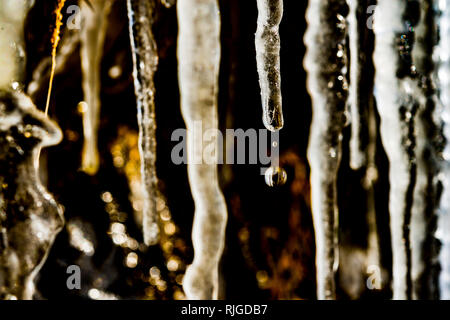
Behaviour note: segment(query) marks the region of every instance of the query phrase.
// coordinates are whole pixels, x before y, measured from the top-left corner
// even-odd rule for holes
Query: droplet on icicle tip
[[[281,186],[285,184],[287,180],[287,175],[286,171],[282,168],[278,167],[271,167],[266,170],[265,175],[265,181],[268,186],[272,187]]]

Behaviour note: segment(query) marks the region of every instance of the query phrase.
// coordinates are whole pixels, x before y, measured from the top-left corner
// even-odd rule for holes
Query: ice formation
[[[218,93],[218,76],[220,61],[220,15],[217,0],[177,0],[177,9],[179,28],[178,43],[179,81],[181,93],[181,109],[188,131],[187,136],[188,158],[188,173],[191,189],[195,204],[195,214],[192,235],[194,249],[195,253],[193,262],[187,269],[183,282],[183,287],[188,299],[218,299],[219,278],[218,269],[224,245],[227,210],[224,198],[218,183],[217,161],[205,161],[205,151],[200,145],[192,131],[196,122],[200,121],[204,133],[211,129],[218,129],[217,97]],[[209,143],[214,145],[216,155],[218,149],[217,136],[212,136]],[[200,164],[193,163],[195,159],[203,159]]]
[[[312,207],[316,241],[317,295],[318,299],[335,299],[335,274],[338,264],[338,215],[336,182],[338,169],[341,157],[341,147],[342,133],[345,123],[345,108],[347,96],[346,70],[347,64],[345,45],[346,27],[345,17],[347,5],[345,0],[317,0],[309,3],[306,15],[308,26],[304,39],[307,49],[304,61],[304,66],[308,73],[307,84],[312,100],[313,114],[308,151],[308,157],[311,169],[311,189]]]
[[[436,227],[439,199],[439,185],[440,163],[438,153],[442,143],[442,136],[440,131],[442,127],[441,113],[434,78],[434,68],[433,55],[438,41],[434,5],[432,0],[421,0],[419,12],[420,16],[417,24],[414,28],[415,35],[412,53],[412,61],[414,70],[415,86],[413,92],[418,105],[417,115],[415,119],[416,151],[417,174],[411,217],[410,237],[411,241],[411,299],[431,299],[438,296],[437,284],[434,280],[435,276],[436,245],[434,235]]]
[[[84,99],[87,104],[87,110],[84,110],[83,117],[84,143],[82,157],[82,170],[89,174],[95,174],[99,167],[99,158],[97,144],[101,101],[100,97],[101,91],[101,61],[103,54],[103,47],[108,23],[107,18],[112,4],[112,0],[91,0],[92,7],[85,1],[81,1],[81,12],[83,19],[83,24],[81,30],[81,57]]]
[[[393,299],[407,299],[411,294],[411,258],[409,228],[411,220],[411,209],[416,176],[414,121],[417,110],[417,102],[413,94],[415,83],[412,75],[414,68],[411,60],[412,32],[412,26],[405,15],[407,7],[407,2],[399,1],[379,0],[375,15],[374,30],[376,38],[374,57],[374,62],[376,70],[375,85],[375,93],[381,123],[380,130],[382,142],[389,160],[389,180],[390,184],[389,203],[391,237],[393,256]]]
[[[280,63],[280,44],[279,25],[281,21],[283,13],[283,0],[257,0],[258,13],[257,28],[255,40],[257,66],[261,91],[261,97],[263,112],[263,123],[268,130],[275,131],[281,129],[283,125],[281,86]]]
[[[351,123],[350,158],[350,166],[354,169],[358,169],[367,164],[367,136],[367,130],[368,105],[367,94],[368,94],[364,77],[364,68],[366,60],[364,43],[366,31],[366,18],[365,11],[367,4],[367,0],[348,0],[350,12],[348,18],[349,41],[350,53],[350,79],[348,103],[350,107]]]
[[[152,29],[154,5],[154,1],[144,0],[127,0],[128,9],[130,36],[134,68],[133,72],[135,91],[137,99],[137,109],[139,129],[139,148],[141,159],[141,176],[143,181],[144,191],[143,226],[145,243],[149,245],[157,243],[158,237],[158,218],[156,206],[156,202],[158,193],[158,181],[156,173],[156,130],[155,107],[155,89],[153,80],[158,64],[158,52]]]
[[[62,139],[62,134],[57,125],[49,120],[42,112],[38,111],[30,99],[23,94],[16,91],[0,90],[0,248],[0,299],[32,299],[34,291],[34,278],[44,263],[55,237],[61,229],[64,222],[62,210],[40,182],[35,164],[41,148],[57,144]]]

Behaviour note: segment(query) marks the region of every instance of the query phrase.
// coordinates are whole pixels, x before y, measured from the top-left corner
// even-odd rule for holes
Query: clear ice
[[[257,66],[261,91],[261,97],[263,113],[263,123],[268,130],[275,131],[281,129],[283,125],[281,86],[280,65],[280,44],[279,25],[281,21],[283,13],[283,0],[257,0],[258,13],[257,28],[255,39],[256,54]]]
[[[141,159],[141,175],[143,180],[144,192],[143,224],[144,234],[144,240],[147,245],[152,245],[157,243],[158,239],[158,218],[156,206],[156,202],[158,193],[158,181],[156,173],[156,137],[155,98],[154,75],[157,69],[158,63],[158,54],[157,47],[152,30],[154,8],[155,4],[153,0],[127,0],[129,20],[129,28],[134,67],[133,72],[135,91],[137,99],[137,110],[139,130],[139,148]]]

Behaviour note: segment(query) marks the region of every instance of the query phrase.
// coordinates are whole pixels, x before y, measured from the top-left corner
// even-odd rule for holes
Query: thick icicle
[[[410,299],[411,289],[410,273],[411,259],[409,229],[416,173],[416,167],[414,151],[415,144],[414,133],[414,120],[417,107],[417,103],[414,99],[413,94],[414,81],[411,77],[413,70],[411,62],[411,25],[406,16],[408,1],[379,0],[374,19],[374,30],[376,38],[374,57],[374,62],[376,70],[375,85],[375,93],[381,123],[380,127],[381,139],[388,157],[390,166],[389,171],[390,192],[389,199],[390,224],[393,258],[393,299]]]
[[[34,4],[34,0],[2,0],[0,3],[0,88],[8,89],[11,88],[17,89],[23,83],[24,78],[25,62],[24,23],[27,14],[29,10]]]
[[[82,155],[82,170],[89,174],[94,174],[98,171],[99,163],[99,158],[97,146],[98,132],[101,102],[100,101],[101,62],[106,31],[108,25],[107,18],[112,2],[111,0],[91,0],[92,7],[85,1],[81,1],[81,9],[83,20],[83,25],[81,29],[81,54],[82,74],[83,82],[82,86],[85,100],[87,104],[87,110],[84,110],[83,117],[84,145]]]
[[[418,103],[418,112],[415,120],[417,172],[416,184],[414,192],[414,200],[412,209],[410,238],[411,242],[411,265],[412,299],[432,299],[438,296],[438,287],[433,270],[435,266],[436,250],[434,234],[436,229],[437,213],[439,201],[439,181],[440,163],[438,159],[438,149],[442,141],[440,131],[441,127],[440,110],[437,106],[437,97],[434,79],[434,72],[433,54],[437,39],[435,20],[435,11],[433,7],[433,0],[420,0],[420,19],[415,29],[415,39],[412,54],[412,61],[416,72],[415,77],[416,81],[414,91],[415,97]]]
[[[218,130],[217,98],[218,90],[218,77],[221,51],[220,46],[220,16],[217,0],[177,0],[177,10],[179,26],[178,47],[179,71],[179,79],[181,94],[181,107],[188,131],[187,143],[188,149],[188,175],[196,208],[192,233],[193,244],[195,252],[194,261],[187,269],[183,282],[183,286],[188,299],[218,299],[218,272],[219,262],[223,251],[227,213],[226,204],[218,183],[217,164],[217,159],[204,159],[204,153],[208,153],[207,148],[202,148],[202,134],[198,137],[193,133],[194,127],[198,124],[202,125],[202,132],[206,133],[212,130]],[[215,155],[219,154],[217,136],[213,136],[208,143],[208,147],[214,146]]]
[[[261,91],[261,97],[263,112],[263,123],[268,130],[275,131],[281,129],[283,125],[281,86],[280,65],[280,44],[279,25],[281,21],[283,13],[283,0],[257,0],[258,13],[257,28],[255,39],[257,66]]]
[[[366,59],[365,52],[365,34],[367,33],[366,22],[366,11],[368,0],[347,0],[350,11],[348,19],[350,55],[350,73],[349,96],[349,101],[351,120],[350,158],[350,167],[357,170],[367,164],[367,132],[368,94],[365,81],[364,67]]]
[[[21,93],[1,90],[0,95],[0,299],[32,299],[34,291],[34,278],[44,263],[55,237],[62,228],[64,221],[62,211],[53,198],[40,183],[36,165],[40,148],[56,144],[62,139],[62,134],[57,125],[49,120],[42,112],[38,111],[30,99]]]
[[[308,152],[308,156],[311,169],[312,207],[314,221],[316,241],[317,293],[319,299],[335,299],[335,274],[338,264],[338,215],[336,187],[337,173],[341,157],[341,147],[342,133],[345,123],[345,107],[347,95],[347,86],[345,74],[347,60],[345,49],[346,25],[345,17],[347,6],[345,0],[318,0],[309,2],[306,16],[308,24],[308,28],[305,35],[305,42],[307,50],[304,62],[305,68],[308,72],[307,84],[312,99],[313,115]]]
[[[450,0],[439,1],[439,9],[441,13],[439,20],[439,37],[438,58],[440,61],[437,74],[437,79],[440,89],[439,96],[442,108],[442,118],[444,122],[444,134],[446,142],[443,154],[444,160],[442,166],[442,194],[439,211],[438,228],[436,236],[441,242],[441,247],[439,259],[441,270],[439,278],[440,298],[446,300],[450,299],[450,204]]]
[[[152,245],[157,243],[158,237],[158,223],[156,204],[158,192],[156,169],[156,138],[155,99],[154,74],[157,70],[158,60],[158,55],[156,43],[153,34],[152,29],[154,6],[155,4],[153,0],[127,0],[128,10],[130,35],[134,67],[133,71],[135,91],[137,99],[137,108],[139,131],[139,148],[141,159],[141,173],[143,185],[145,186],[144,195],[143,223],[144,235],[144,240],[147,245]]]

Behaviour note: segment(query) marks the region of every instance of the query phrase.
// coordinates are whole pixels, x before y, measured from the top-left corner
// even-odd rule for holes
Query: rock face
[[[62,209],[42,185],[39,180],[38,171],[38,161],[41,148],[57,144],[62,139],[62,134],[58,126],[37,109],[28,97],[21,93],[1,90],[0,95],[0,299],[32,299],[34,291],[34,278],[46,259],[55,237],[63,227],[64,221]]]

